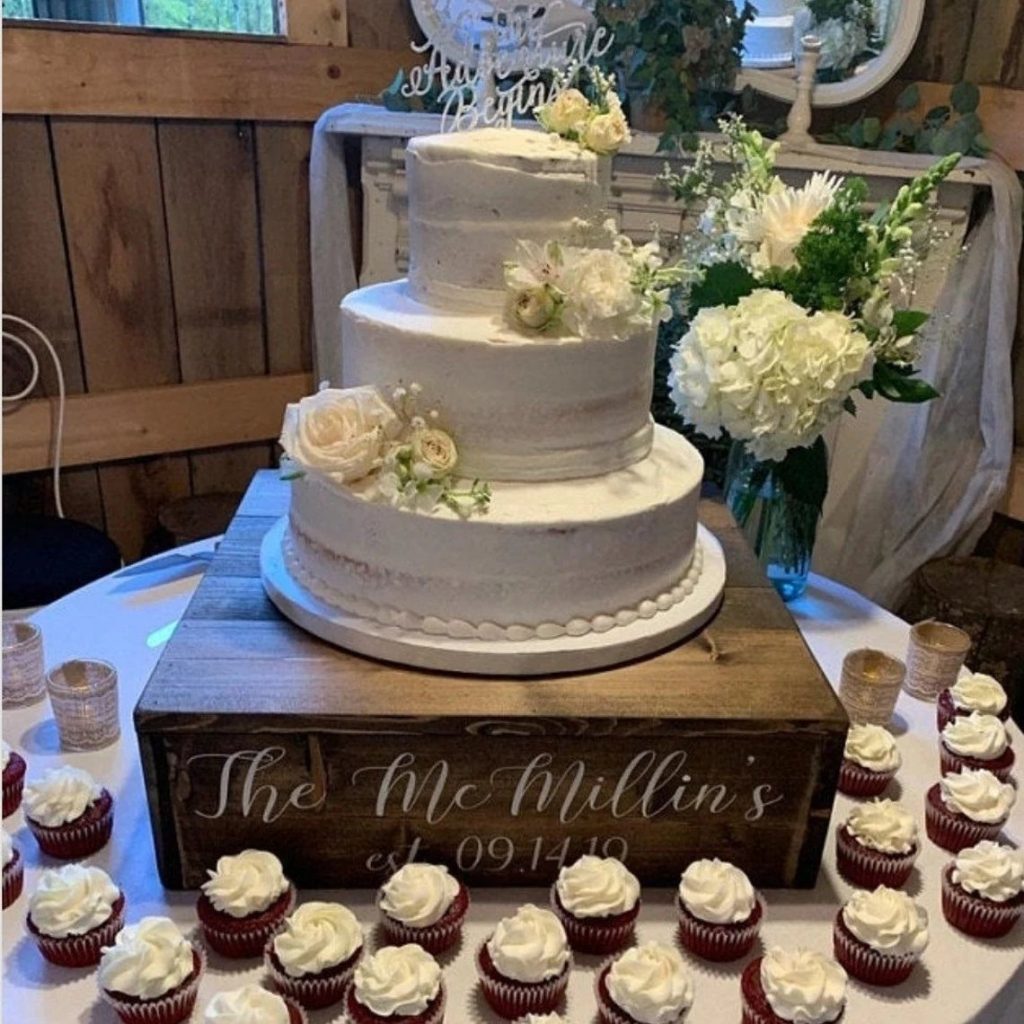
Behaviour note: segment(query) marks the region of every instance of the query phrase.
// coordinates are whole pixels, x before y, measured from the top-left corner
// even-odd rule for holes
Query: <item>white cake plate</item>
[[[692,593],[668,610],[601,633],[594,632],[578,637],[501,641],[450,638],[388,626],[344,612],[322,601],[294,579],[285,563],[282,549],[288,520],[285,516],[268,531],[261,546],[261,576],[266,592],[279,611],[303,629],[332,644],[363,655],[420,668],[450,672],[502,676],[536,676],[592,670],[650,655],[696,633],[713,617],[720,604],[726,576],[725,556],[717,539],[702,524],[698,526],[697,542],[703,549],[704,565]]]

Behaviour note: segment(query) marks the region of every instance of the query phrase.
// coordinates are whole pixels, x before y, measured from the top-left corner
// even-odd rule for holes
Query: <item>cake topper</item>
[[[484,126],[509,126],[515,116],[529,116],[535,108],[550,102],[574,72],[589,65],[609,50],[614,37],[603,27],[597,26],[592,10],[595,0],[550,0],[524,3],[520,0],[412,0],[413,10],[426,39],[412,47],[414,52],[427,55],[426,62],[412,70],[402,92],[406,97],[423,96],[439,85],[443,102],[442,131],[461,130]]]

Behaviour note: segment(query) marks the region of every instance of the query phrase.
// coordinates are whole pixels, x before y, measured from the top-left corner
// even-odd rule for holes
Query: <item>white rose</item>
[[[628,125],[621,111],[611,111],[606,114],[599,114],[588,123],[584,132],[583,141],[586,147],[599,154],[610,154],[615,152],[623,145],[630,140],[630,133]]]
[[[338,483],[349,483],[365,477],[380,465],[386,442],[397,435],[401,428],[401,420],[372,385],[346,389],[326,388],[287,407],[279,441],[287,456],[302,468],[317,471]]]
[[[549,130],[562,135],[574,134],[582,130],[590,113],[590,105],[587,99],[578,89],[571,88],[562,92],[550,103],[542,109],[543,125]]]
[[[431,471],[431,476],[446,476],[455,470],[458,459],[457,447],[450,435],[439,429],[431,428],[417,431],[412,438],[413,454],[416,462],[425,464]]]
[[[556,293],[550,286],[543,285],[527,288],[513,294],[511,306],[514,320],[517,325],[532,331],[541,331],[554,324],[558,315],[561,303]]]

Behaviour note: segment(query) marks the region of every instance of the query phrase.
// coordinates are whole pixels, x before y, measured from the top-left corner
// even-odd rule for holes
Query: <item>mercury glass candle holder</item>
[[[953,625],[932,620],[927,620],[916,624],[911,629],[907,658],[907,673],[903,688],[913,696],[926,701],[935,701],[942,690],[954,684],[971,646],[970,636],[964,631]]]
[[[42,700],[46,693],[42,631],[35,623],[25,620],[17,620],[2,623],[2,705],[6,708],[30,705]]]
[[[62,749],[67,751],[92,750],[108,746],[120,737],[117,670],[105,661],[76,659],[63,663],[52,670],[46,677],[47,688],[57,724]]]
[[[886,726],[891,719],[907,668],[902,661],[879,650],[864,648],[849,652],[844,659],[839,690],[839,696],[853,724],[872,724]]]

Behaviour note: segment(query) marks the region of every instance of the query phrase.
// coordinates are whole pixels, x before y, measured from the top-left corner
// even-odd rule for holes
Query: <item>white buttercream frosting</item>
[[[11,753],[11,748],[6,741],[0,741],[0,766],[0,770],[5,770],[9,762]]]
[[[1011,784],[1002,782],[992,773],[986,769],[965,769],[957,773],[949,774],[940,779],[940,799],[949,811],[962,814],[978,823],[993,824],[1005,822],[1016,799],[1016,791]]]
[[[374,1013],[380,1016],[406,1015],[410,1016],[422,1013],[437,996],[441,985],[441,969],[436,960],[420,946],[413,944],[389,946],[362,960],[356,968],[353,981],[355,998]]]
[[[675,1024],[693,1002],[693,983],[680,953],[669,945],[653,942],[648,942],[625,951],[612,965],[606,977],[606,985],[613,1002],[629,1016],[642,1024]]]
[[[347,961],[363,944],[362,932],[355,916],[347,907],[337,903],[313,901],[302,905],[287,918],[284,928],[273,940],[273,949],[286,974],[295,977],[319,973]]]
[[[950,689],[950,695],[955,706],[962,709],[998,715],[1002,713],[1007,703],[1007,694],[998,681],[991,676],[983,673],[975,673],[963,668],[957,681]]]
[[[532,904],[524,904],[512,915],[501,920],[486,945],[494,966],[500,974],[509,979],[530,983],[544,981],[562,974],[570,958],[566,932],[555,914]]]
[[[942,741],[949,751],[960,756],[984,760],[993,760],[1002,756],[1009,745],[1009,735],[1002,721],[994,715],[973,711],[968,715],[962,715],[947,723],[942,732]]]
[[[412,862],[399,869],[381,888],[379,906],[388,916],[410,927],[419,928],[431,926],[441,919],[449,909],[459,892],[459,883],[449,872],[446,866],[433,864]]]
[[[106,923],[112,915],[114,905],[120,897],[120,891],[107,874],[100,868],[74,863],[43,872],[29,901],[29,915],[36,928],[45,935],[57,938],[83,934]]]
[[[879,772],[890,772],[899,768],[902,760],[893,737],[883,726],[871,724],[854,725],[848,730],[843,756],[870,771]]]
[[[0,852],[2,852],[2,866],[5,867],[13,861],[14,857],[14,847],[10,836],[5,829],[0,828]]]
[[[957,854],[953,864],[952,881],[968,892],[973,893],[991,901],[1001,903],[1015,898],[1024,892],[1024,851],[1016,850],[989,840],[984,840]]]
[[[81,817],[93,802],[99,799],[103,788],[84,770],[70,766],[62,766],[58,768],[46,770],[41,777],[29,781],[25,786],[23,800],[26,815],[33,821],[46,827],[56,827],[73,821]]]
[[[192,946],[171,919],[165,917],[150,916],[142,918],[137,924],[127,926],[119,932],[112,946],[104,947],[99,968],[99,983],[104,989],[145,1000],[156,999],[180,985],[191,975],[194,969],[194,955]]]
[[[291,1018],[288,1006],[280,996],[256,984],[250,984],[240,988],[216,994],[208,1003],[203,1018],[204,1024],[289,1024]]]
[[[264,851],[248,849],[236,855],[224,856],[218,859],[215,869],[207,872],[210,877],[202,886],[203,891],[217,910],[233,917],[240,918],[266,909],[288,889],[290,882],[285,878],[280,860],[274,854]]]
[[[902,891],[879,885],[874,891],[859,890],[854,893],[842,909],[842,917],[846,926],[855,937],[875,949],[889,956],[920,955],[928,945],[928,913]]]
[[[858,805],[853,809],[846,822],[846,829],[860,845],[888,854],[905,854],[911,852],[918,844],[918,832],[915,820],[902,804],[888,799],[877,799],[871,802]]]
[[[760,978],[765,996],[774,1013],[781,1018],[794,1024],[830,1024],[841,1016],[845,1005],[847,977],[845,970],[832,959],[817,952],[803,949],[788,950],[773,946],[766,953],[761,961]]]
[[[573,864],[560,870],[556,884],[558,899],[564,909],[575,916],[582,918],[603,918],[625,913],[634,909],[640,897],[640,885],[638,880],[619,859],[584,855]]]
[[[530,1013],[517,1019],[513,1024],[569,1024],[562,1015],[556,1013],[542,1014],[534,1014]]]
[[[710,923],[737,923],[745,921],[750,917],[756,904],[755,890],[746,874],[733,864],[715,858],[694,861],[683,872],[678,890],[679,897],[685,907],[693,916]]]

